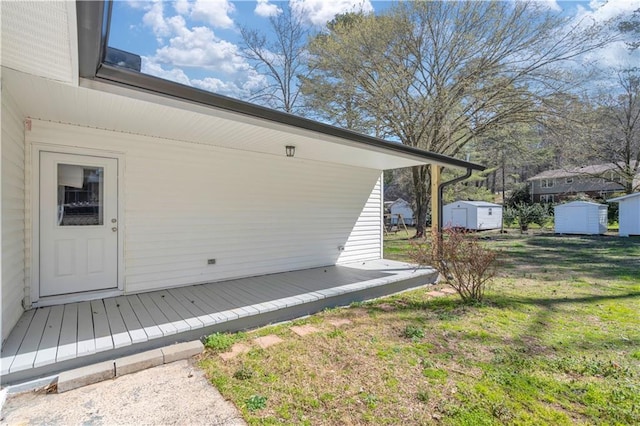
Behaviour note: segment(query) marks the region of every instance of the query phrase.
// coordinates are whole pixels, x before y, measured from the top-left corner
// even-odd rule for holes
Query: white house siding
[[[284,157],[284,149],[281,157],[225,148],[59,124],[34,120],[32,129],[26,136],[28,142],[54,144],[118,152],[124,157],[124,194],[119,197],[124,207],[124,264],[124,288],[127,293],[335,264],[340,256],[339,246],[349,246],[345,253],[356,255],[361,238],[373,241],[375,223],[380,224],[380,190],[367,201],[372,188],[378,187],[381,171]],[[366,244],[362,245],[362,252],[371,258],[381,256]],[[207,265],[207,259],[216,259],[216,265]],[[353,234],[355,223],[360,230]],[[215,135],[204,136],[215,140]]]
[[[24,127],[21,115],[13,99],[7,91],[2,90],[1,149],[2,233],[2,286],[1,293],[2,305],[2,341],[6,338],[23,311],[22,302],[25,292],[25,279],[24,275],[25,255],[25,214],[24,181],[25,174]]]
[[[338,263],[345,263],[357,261],[373,260],[382,258],[382,213],[383,209],[382,205],[383,201],[382,192],[382,177],[380,174],[353,228],[345,245],[344,250],[338,259]]]

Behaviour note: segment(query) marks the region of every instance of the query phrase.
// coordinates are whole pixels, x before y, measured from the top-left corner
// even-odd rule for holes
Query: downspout
[[[441,183],[438,187],[438,233],[441,234],[443,225],[443,194],[445,187],[456,183],[466,179],[470,177],[472,173],[472,169],[468,167],[466,173],[462,176],[457,177],[451,180]]]

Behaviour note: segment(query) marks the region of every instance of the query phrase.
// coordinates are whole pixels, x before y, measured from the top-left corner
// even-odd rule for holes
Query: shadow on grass
[[[601,279],[626,279],[637,277],[640,266],[640,240],[634,240],[602,236],[542,236],[516,240],[499,236],[491,238],[505,254],[505,265],[511,270],[515,269],[520,272],[520,267],[524,267],[522,273],[551,273],[558,276],[563,276],[568,274]]]

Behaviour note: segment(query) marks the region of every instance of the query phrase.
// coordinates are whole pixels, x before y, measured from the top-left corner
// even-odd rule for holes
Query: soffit
[[[2,1],[0,6],[2,33],[2,66],[34,75],[67,83],[77,83],[77,44],[75,26],[75,2],[67,1]]]
[[[4,87],[13,97],[25,116],[38,119],[175,140],[280,156],[285,156],[285,145],[296,145],[296,158],[334,163],[381,170],[413,166],[428,163],[426,159],[374,147],[367,147],[339,138],[266,120],[193,104],[161,96],[110,85],[91,82],[92,88],[72,86],[3,68]]]

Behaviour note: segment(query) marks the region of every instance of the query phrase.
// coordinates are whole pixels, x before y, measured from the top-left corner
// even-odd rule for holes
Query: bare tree
[[[630,40],[626,42],[629,49],[634,50],[640,48],[640,8],[637,8],[631,15],[627,17],[621,16],[618,25],[618,29],[621,33],[626,34],[630,37]]]
[[[296,113],[299,108],[299,98],[301,93],[299,78],[309,73],[306,46],[310,31],[304,24],[303,19],[289,7],[285,7],[280,13],[269,18],[271,36],[245,26],[240,28],[243,41],[242,46],[245,57],[255,66],[257,70],[267,77],[269,85],[258,92],[252,94],[252,100],[289,113]]]
[[[463,147],[484,134],[507,124],[531,122],[541,110],[545,97],[576,84],[575,71],[563,71],[560,65],[590,51],[604,46],[612,36],[596,27],[571,22],[534,2],[447,2],[430,2],[401,2],[381,16],[356,14],[347,20],[333,22],[324,33],[314,38],[311,44],[313,75],[305,81],[305,92],[310,96],[321,93],[327,82],[351,89],[350,98],[391,136],[406,145],[455,156],[462,152]],[[419,235],[423,234],[429,199],[429,170],[427,166],[417,166],[412,169]]]

